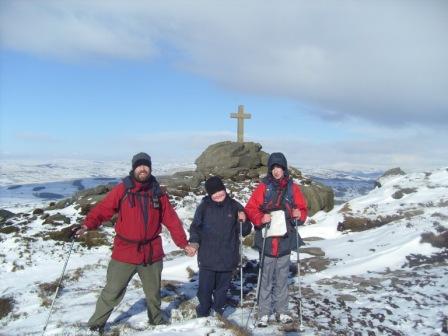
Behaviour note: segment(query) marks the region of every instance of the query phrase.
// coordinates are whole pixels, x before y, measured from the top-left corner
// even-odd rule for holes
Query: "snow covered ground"
[[[301,335],[441,335],[448,322],[448,282],[447,251],[420,240],[423,232],[439,234],[448,228],[448,168],[388,178],[382,187],[340,205],[328,213],[316,213],[299,231],[308,244],[301,251],[301,257],[304,331]],[[14,168],[4,168],[2,164],[1,208],[9,204],[22,204],[16,208],[25,213],[9,220],[11,225],[2,225],[0,233],[0,298],[9,298],[13,303],[12,311],[0,320],[0,335],[41,335],[47,316],[55,282],[59,279],[70,244],[48,239],[48,233],[70,225],[52,226],[44,223],[44,219],[31,213],[34,205],[14,200],[8,203],[12,195],[7,193],[7,186],[22,184],[24,199],[44,190],[33,190],[37,185],[46,187],[46,191],[67,195],[79,189],[79,183],[66,191],[60,185],[62,168],[45,167],[31,179],[27,176],[14,176]],[[66,276],[47,329],[47,335],[89,335],[83,326],[93,311],[97,297],[105,282],[106,268],[111,255],[109,244],[88,248],[76,241],[67,267]],[[150,331],[157,335],[232,335],[231,331],[214,317],[195,319],[183,315],[182,303],[195,302],[194,296],[197,286],[196,259],[181,255],[164,231],[164,248],[167,255],[162,276],[165,283],[162,293],[164,311],[173,318],[170,326],[159,326]],[[124,299],[111,316],[107,329],[110,335],[148,335],[145,302],[139,279],[134,277]],[[86,189],[98,178],[123,176],[128,173],[118,165],[107,174],[95,175],[95,168],[64,175],[69,179],[81,180]],[[249,281],[249,265],[257,259],[259,253],[246,246],[243,255],[250,261],[246,266],[244,322],[248,318],[254,297],[253,281]],[[187,230],[201,196],[191,194],[176,203],[177,210]],[[274,324],[264,329],[250,329],[254,335],[296,335],[296,332],[282,330],[282,326]],[[50,215],[60,213],[70,218],[70,224],[78,223],[82,215],[71,205],[63,209],[44,211]],[[293,315],[297,312],[297,278],[292,267],[290,282],[290,308]],[[241,309],[230,303],[225,314],[234,323],[240,323]],[[247,201],[251,185],[243,187],[238,197],[243,204]],[[353,221],[364,223],[369,229],[355,231],[348,229]],[[101,230],[110,241],[113,229],[105,226]],[[167,173],[177,169],[186,171],[185,166],[179,165],[162,170]],[[232,292],[232,301],[238,300],[239,294]],[[15,228],[11,232],[3,231],[6,226]],[[238,279],[232,288],[238,292]],[[293,252],[292,261],[298,260]],[[26,185],[32,182],[34,187]]]

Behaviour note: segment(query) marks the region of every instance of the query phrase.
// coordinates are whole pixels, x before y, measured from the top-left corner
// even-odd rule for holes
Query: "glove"
[[[76,238],[78,238],[84,235],[87,230],[88,232],[88,230],[87,226],[83,225],[74,225],[70,230],[69,235],[69,239]]]
[[[290,221],[292,226],[295,227],[300,226],[304,224],[304,221],[302,221],[298,219],[293,219]]]

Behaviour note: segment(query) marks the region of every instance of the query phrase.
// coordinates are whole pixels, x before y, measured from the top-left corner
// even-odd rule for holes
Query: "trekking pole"
[[[299,319],[299,331],[303,331],[304,329],[302,323],[302,299],[301,288],[300,275],[301,271],[300,266],[300,259],[299,254],[300,242],[302,242],[302,240],[299,233],[298,227],[298,223],[297,219],[294,219],[295,225],[297,232],[296,238],[297,240],[297,277],[298,293]]]
[[[74,236],[72,236],[71,239],[71,244],[69,250],[68,256],[67,257],[59,280],[58,285],[56,289],[49,312],[45,325],[43,329],[42,336],[44,335],[50,318],[52,313],[53,307],[58,293],[61,285],[66,268],[67,265],[75,242]]]
[[[255,306],[256,304],[258,308],[259,302],[259,289],[261,285],[261,281],[262,273],[264,262],[264,253],[268,228],[269,230],[270,223],[268,223],[264,230],[265,230],[265,234],[263,238],[262,248],[260,258],[259,270],[258,275],[256,293],[256,300],[253,305],[247,319],[246,324],[246,329],[247,329],[250,317]]]
[[[243,221],[241,220],[239,220],[240,226],[240,296],[241,316],[241,325],[245,324],[244,323],[243,310],[243,247],[242,249],[243,244],[243,240],[242,229]]]

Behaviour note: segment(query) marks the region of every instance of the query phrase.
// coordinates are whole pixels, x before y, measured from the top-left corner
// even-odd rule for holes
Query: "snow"
[[[446,264],[416,267],[406,266],[409,256],[417,254],[429,257],[442,250],[420,241],[422,232],[437,232],[436,222],[446,228],[448,215],[448,168],[442,168],[431,172],[421,172],[392,177],[382,181],[382,186],[336,207],[329,213],[319,212],[300,228],[302,238],[319,237],[323,240],[308,242],[309,246],[322,249],[330,263],[325,270],[308,272],[301,277],[302,288],[319,296],[309,298],[304,294],[305,335],[328,335],[350,331],[348,314],[353,317],[355,328],[367,335],[368,329],[379,334],[377,327],[390,328],[404,335],[431,335],[441,332],[442,321],[448,317],[447,290],[448,278]],[[16,234],[0,233],[0,269],[1,297],[14,297],[14,312],[0,320],[0,335],[41,335],[50,307],[42,306],[39,285],[58,280],[71,244],[42,239],[43,220],[38,217],[25,224],[15,224],[22,230]],[[39,199],[34,188],[43,186],[45,191],[60,194],[66,197],[79,190],[72,182],[78,179],[85,188],[98,184],[94,179],[100,177],[116,182],[116,177],[126,175],[128,163],[105,164],[104,162],[90,163],[74,161],[69,164],[65,162],[43,164],[36,162],[19,171],[17,162],[2,162],[0,184],[0,208],[18,212],[30,212],[37,206],[47,205],[48,201]],[[106,271],[110,256],[110,246],[86,248],[75,242],[68,264],[62,290],[56,301],[46,335],[89,335],[83,326],[93,312],[97,298],[105,282]],[[143,292],[137,276],[130,283],[125,297],[109,319],[111,330],[119,330],[120,335],[145,335],[149,334]],[[178,250],[164,229],[163,240],[166,257],[161,279],[180,283],[178,292],[193,297],[197,287],[197,278],[190,279],[189,269],[198,271],[196,259],[172,253]],[[156,335],[232,335],[215,317],[174,321],[170,326],[159,326],[149,331]],[[392,222],[360,232],[338,231],[337,226],[348,212],[350,216],[367,218],[372,220],[400,215]],[[191,194],[176,203],[176,209],[187,230],[201,197]],[[325,308],[331,310],[331,316],[339,321],[334,331],[317,330],[313,323],[330,324]],[[45,211],[51,215],[58,212],[67,216],[74,222],[81,215],[72,205],[61,210]],[[240,323],[241,309],[229,307],[225,313],[233,323]],[[251,331],[256,335],[271,335],[279,333],[276,325]],[[187,164],[173,164],[160,168],[163,173],[192,168]],[[350,294],[356,296],[356,302],[346,302],[346,307],[337,305],[338,297]],[[257,260],[259,253],[245,246],[244,257]],[[252,188],[244,187],[237,198],[246,201]],[[400,198],[393,198],[395,192],[412,188]],[[105,227],[101,229],[111,237],[113,229]],[[245,322],[251,309],[246,307],[243,312]],[[163,302],[162,308],[168,311],[171,303]],[[311,255],[300,253],[301,262]],[[18,183],[22,184],[18,189],[7,188]],[[296,261],[296,253],[292,254],[292,261]],[[363,321],[371,323],[363,328]],[[328,303],[323,302],[320,297],[328,299]],[[336,281],[338,286],[328,285]]]

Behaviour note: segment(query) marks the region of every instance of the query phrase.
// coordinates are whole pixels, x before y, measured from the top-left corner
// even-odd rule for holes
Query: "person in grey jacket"
[[[283,153],[277,152],[271,154],[268,160],[268,169],[267,174],[255,189],[248,201],[245,208],[247,215],[254,225],[255,229],[255,247],[259,249],[260,255],[261,278],[259,282],[259,320],[257,326],[262,327],[267,327],[271,313],[275,313],[276,319],[282,323],[289,323],[293,321],[288,311],[288,276],[291,251],[296,250],[301,242],[298,235],[297,226],[304,223],[308,215],[307,202],[300,188],[289,175],[287,161]],[[286,232],[280,235],[273,235],[263,239],[264,227],[270,227],[273,213],[278,211],[282,212],[285,220]]]

